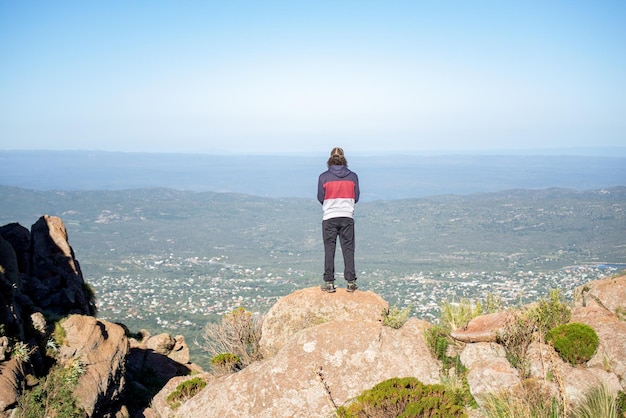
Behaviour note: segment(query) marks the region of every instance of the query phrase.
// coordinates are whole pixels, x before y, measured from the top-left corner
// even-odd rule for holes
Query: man
[[[355,245],[354,230],[354,209],[360,194],[358,178],[357,174],[348,169],[347,161],[341,148],[335,147],[331,152],[330,157],[327,162],[328,170],[319,175],[317,199],[322,204],[323,214],[322,232],[325,252],[324,272],[322,290],[331,293],[336,291],[334,284],[334,262],[337,237],[339,237],[344,261],[344,278],[347,282],[347,292],[353,292],[357,289],[354,256]]]

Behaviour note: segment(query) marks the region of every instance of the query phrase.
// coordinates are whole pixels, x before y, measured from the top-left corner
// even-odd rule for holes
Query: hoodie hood
[[[347,177],[351,172],[345,165],[333,165],[329,167],[329,171],[333,174],[338,177],[343,178]]]

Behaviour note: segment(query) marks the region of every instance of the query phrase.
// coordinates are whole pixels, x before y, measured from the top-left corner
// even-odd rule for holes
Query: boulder
[[[60,323],[66,334],[65,340],[59,351],[58,359],[62,362],[69,362],[79,359],[87,370],[80,378],[74,394],[80,401],[80,405],[87,413],[89,417],[101,417],[112,416],[120,406],[121,395],[125,387],[125,363],[129,350],[129,342],[121,326],[89,316],[77,315],[72,315]]]
[[[277,352],[288,339],[301,330],[331,321],[360,321],[380,323],[383,317],[383,312],[388,311],[388,303],[375,293],[359,291],[350,294],[344,289],[339,288],[336,293],[329,293],[321,291],[317,286],[296,291],[280,299],[270,308],[263,321],[260,345],[264,357],[270,356]]]
[[[63,316],[70,314],[94,314],[93,310],[85,292],[85,284],[79,264],[69,243],[67,233],[64,225],[60,218],[52,216],[44,215],[31,227],[32,259],[32,268],[26,284],[28,294],[37,307]]]
[[[458,341],[466,343],[487,342],[496,342],[499,334],[504,330],[506,326],[513,318],[513,314],[509,310],[496,313],[481,315],[472,319],[465,328],[456,329],[451,332],[451,337]]]
[[[18,400],[24,388],[25,382],[25,377],[23,371],[23,366],[20,360],[13,358],[7,361],[0,361],[0,417],[5,418],[12,417],[15,410],[18,404]]]
[[[323,293],[317,287],[296,292],[278,301],[271,324],[264,325],[264,329],[272,329],[274,339],[279,332],[270,325],[277,326],[277,317],[284,317],[288,330],[282,334],[284,339],[280,345],[275,338],[270,347],[282,347],[273,356],[254,363],[237,373],[215,379],[204,390],[181,406],[176,416],[209,416],[232,417],[246,416],[265,417],[291,417],[295,416],[322,417],[331,415],[337,406],[345,403],[380,382],[390,378],[412,376],[427,384],[439,383],[440,364],[430,356],[424,337],[424,330],[431,324],[411,317],[401,329],[385,327],[380,319],[382,310],[388,306],[379,297],[369,292],[348,293],[340,289],[334,294]],[[293,306],[296,314],[288,320],[288,311]]]
[[[578,322],[586,324],[593,328],[597,333],[599,340],[599,346],[595,354],[587,363],[587,367],[610,371],[619,377],[621,386],[626,389],[626,322],[620,320],[615,314],[610,312],[606,309],[597,305],[581,307],[575,308],[572,313],[571,322]]]
[[[462,363],[466,368],[470,369],[479,364],[492,362],[495,359],[507,358],[504,348],[500,345],[495,343],[480,342],[478,343],[467,344],[460,353],[460,359]]]
[[[574,298],[575,306],[581,307],[597,305],[605,308],[609,311],[616,314],[626,316],[626,275],[591,281],[575,289],[574,294]]]

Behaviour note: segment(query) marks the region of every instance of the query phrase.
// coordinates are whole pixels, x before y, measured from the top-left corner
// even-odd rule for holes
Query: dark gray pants
[[[322,221],[322,230],[325,254],[324,271],[323,281],[333,281],[335,269],[334,265],[337,237],[339,237],[344,263],[344,278],[348,281],[356,280],[354,256],[355,247],[354,220],[348,217],[339,217]]]

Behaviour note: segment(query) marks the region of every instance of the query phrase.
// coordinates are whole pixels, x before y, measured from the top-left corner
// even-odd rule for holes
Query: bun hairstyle
[[[333,165],[343,165],[347,166],[347,161],[345,158],[343,149],[339,147],[336,147],[331,150],[330,157],[327,163],[329,167]]]

